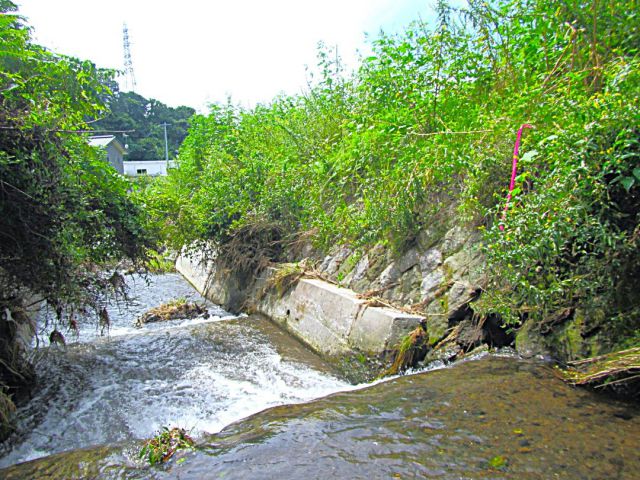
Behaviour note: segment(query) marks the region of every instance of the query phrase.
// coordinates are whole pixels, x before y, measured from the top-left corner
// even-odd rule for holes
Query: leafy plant
[[[150,250],[148,253],[148,259],[146,263],[147,270],[152,273],[160,274],[162,273],[173,272],[175,269],[174,262],[169,258],[165,255],[154,250]]]
[[[640,271],[638,220],[640,185],[638,171],[640,110],[638,106],[640,36],[637,29],[637,0],[598,2],[519,0],[470,1],[459,9],[439,1],[432,27],[416,21],[398,35],[382,35],[372,42],[372,52],[354,73],[346,74],[336,53],[321,46],[308,91],[298,96],[282,96],[249,110],[230,104],[213,106],[209,115],[195,115],[179,156],[179,169],[141,195],[152,213],[157,230],[178,248],[198,240],[220,247],[235,241],[234,250],[250,257],[256,239],[243,234],[267,225],[274,232],[257,250],[273,261],[295,237],[310,238],[321,251],[339,244],[362,250],[377,244],[399,252],[414,244],[422,229],[464,222],[483,229],[489,286],[475,308],[481,315],[496,314],[513,327],[530,318],[540,324],[560,311],[582,308],[606,311],[609,318],[627,319],[619,332],[638,331],[637,320],[626,314],[640,304],[633,285]],[[525,122],[536,126],[523,137],[518,177],[502,232],[500,226],[509,177],[515,131]]]
[[[168,462],[175,453],[180,450],[191,450],[195,444],[194,440],[188,435],[184,429],[175,427],[171,429],[167,427],[162,427],[161,431],[153,438],[145,442],[139,453],[139,458],[145,460],[151,465],[160,464]]]
[[[88,129],[87,122],[103,114],[106,100],[111,93],[105,85],[113,79],[113,72],[98,69],[90,62],[55,54],[33,43],[23,19],[15,14],[16,6],[12,1],[0,0],[0,185],[0,310],[14,314],[20,310],[23,296],[32,295],[45,299],[56,314],[56,322],[60,325],[72,320],[75,311],[93,306],[98,313],[98,301],[103,294],[118,287],[101,273],[100,269],[126,258],[134,264],[142,264],[153,241],[144,227],[143,212],[128,196],[128,185],[88,143],[82,132]],[[17,362],[13,339],[17,330],[8,319],[2,318],[0,322],[3,337],[0,343],[0,383],[10,393],[29,380],[14,367],[15,363],[26,365],[24,358]]]

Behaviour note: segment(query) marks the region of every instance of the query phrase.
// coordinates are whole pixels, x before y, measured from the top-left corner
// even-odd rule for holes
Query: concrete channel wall
[[[217,268],[215,261],[205,262],[198,254],[189,256],[179,256],[176,262],[176,268],[201,294],[228,309],[230,305],[235,309],[242,304],[242,299],[251,304],[254,310],[269,317],[320,353],[327,355],[337,355],[357,352],[380,353],[397,345],[401,338],[415,328],[424,318],[394,309],[370,306],[353,291],[318,279],[301,278],[288,292],[281,295],[274,289],[266,288],[270,276],[276,269],[268,270],[251,285],[243,284],[230,273],[226,273]]]

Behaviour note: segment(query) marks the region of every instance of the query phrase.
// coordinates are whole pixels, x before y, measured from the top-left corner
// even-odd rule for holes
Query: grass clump
[[[162,426],[162,430],[153,438],[145,442],[139,453],[139,458],[144,459],[151,465],[161,464],[168,462],[175,453],[180,450],[189,450],[193,448],[195,444],[194,440],[190,437],[184,429],[175,427],[171,429]]]
[[[301,263],[287,263],[279,266],[275,272],[268,280],[266,286],[267,290],[275,289],[280,297],[281,297],[295,285],[305,274],[305,266]]]
[[[382,376],[391,375],[395,375],[404,371],[416,365],[424,356],[428,347],[429,336],[423,324],[419,326],[402,339],[395,351],[395,357],[391,366],[384,372]]]
[[[335,283],[315,269],[311,262],[306,259],[300,262],[279,264],[276,270],[268,279],[265,285],[264,291],[275,289],[279,296],[281,297],[294,287],[301,278],[313,278],[320,279],[329,283]]]
[[[598,388],[634,389],[640,393],[640,346],[578,361],[570,362],[569,367],[565,369],[560,369],[563,378],[570,383],[576,385],[590,386]]]

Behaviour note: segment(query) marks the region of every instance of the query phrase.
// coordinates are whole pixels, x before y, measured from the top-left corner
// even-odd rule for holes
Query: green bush
[[[28,29],[14,12],[16,8],[12,2],[5,0],[0,2],[0,123],[2,130],[0,142],[0,307],[16,307],[25,290],[46,299],[61,317],[94,302],[98,294],[109,286],[95,267],[128,258],[134,262],[144,259],[146,249],[151,243],[142,223],[143,211],[128,197],[128,183],[90,146],[80,132],[87,129],[87,121],[100,115],[104,109],[104,102],[110,93],[105,85],[111,81],[113,73],[96,69],[92,63],[54,54],[31,42]]]
[[[323,249],[340,243],[362,248],[381,243],[399,251],[412,244],[421,228],[449,221],[452,204],[457,210],[457,220],[484,228],[490,287],[477,309],[482,313],[499,312],[510,325],[531,317],[541,319],[567,306],[601,306],[617,315],[638,305],[631,282],[638,270],[637,243],[639,170],[638,157],[638,6],[636,0],[606,2],[519,0],[472,1],[459,10],[439,1],[432,28],[416,21],[399,35],[383,35],[372,43],[373,52],[353,74],[345,74],[336,53],[321,47],[317,74],[308,92],[247,110],[229,104],[213,107],[209,115],[196,117],[179,156],[179,167],[153,196],[158,208],[170,218],[163,227],[177,245],[203,239],[222,245],[250,223],[279,225],[284,241],[303,233]],[[498,229],[511,168],[511,154],[516,131],[523,122],[535,125],[523,138],[519,175],[503,233]]]

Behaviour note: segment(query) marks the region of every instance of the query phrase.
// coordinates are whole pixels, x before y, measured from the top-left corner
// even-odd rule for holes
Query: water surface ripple
[[[0,478],[209,479],[376,479],[399,478],[482,479],[640,479],[640,412],[637,407],[565,385],[544,364],[490,355],[437,370],[408,375],[357,388],[334,377],[323,361],[269,322],[257,317],[232,318],[212,306],[210,319],[180,321],[131,330],[130,319],[113,329],[122,333],[105,339],[94,335],[67,347],[67,353],[52,352],[41,371],[51,382],[33,403],[43,415],[25,415],[26,439],[2,460],[4,466],[31,458],[62,452],[0,471]],[[167,423],[193,429],[200,442],[196,451],[182,452],[166,466],[154,468],[141,464],[136,455],[142,439]]]

